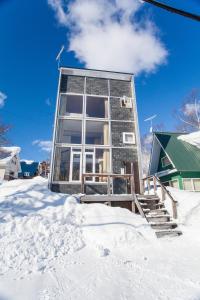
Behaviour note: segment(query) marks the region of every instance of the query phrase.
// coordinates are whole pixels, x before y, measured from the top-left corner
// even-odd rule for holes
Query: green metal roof
[[[154,133],[160,143],[162,147],[169,157],[178,171],[196,171],[200,172],[200,150],[199,148],[177,138],[183,133],[154,132],[156,133]]]

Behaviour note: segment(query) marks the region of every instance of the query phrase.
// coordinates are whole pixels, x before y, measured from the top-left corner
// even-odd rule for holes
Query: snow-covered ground
[[[100,204],[80,205],[75,197],[50,192],[47,187],[47,180],[38,177],[31,180],[17,180],[5,183],[0,186],[0,300],[72,300],[76,299],[81,300],[122,300],[155,299],[200,300],[200,294],[200,193],[183,192],[171,188],[170,191],[179,202],[178,208],[180,228],[183,232],[182,237],[172,238],[156,239],[153,231],[142,217],[133,214],[125,209],[108,207]]]

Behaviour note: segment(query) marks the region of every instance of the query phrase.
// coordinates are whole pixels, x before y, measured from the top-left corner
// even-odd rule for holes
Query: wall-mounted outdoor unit
[[[132,108],[133,104],[132,106],[132,98],[125,96],[124,96],[120,98],[121,107],[128,108]]]

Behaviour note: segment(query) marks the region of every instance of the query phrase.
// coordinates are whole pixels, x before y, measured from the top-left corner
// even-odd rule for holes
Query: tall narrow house
[[[60,68],[60,74],[56,109],[52,159],[50,179],[50,186],[52,191],[61,192],[71,194],[81,192],[81,181],[84,174],[88,174],[85,178],[86,193],[93,194],[107,194],[108,179],[107,174],[112,174],[111,187],[113,194],[130,193],[130,185],[127,178],[122,176],[117,177],[116,174],[134,174],[134,186],[135,192],[140,193],[140,187],[141,170],[140,163],[140,142],[137,112],[133,78],[132,74],[84,69],[64,68]]]

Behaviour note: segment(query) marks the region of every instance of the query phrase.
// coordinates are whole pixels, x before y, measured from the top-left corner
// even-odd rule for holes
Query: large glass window
[[[72,154],[71,169],[71,181],[78,181],[80,180],[81,166],[81,153],[73,152],[72,150]]]
[[[83,96],[77,95],[61,95],[60,98],[60,112],[59,112],[61,116],[65,115],[74,117],[78,117],[82,115],[83,111]]]
[[[87,96],[86,103],[86,115],[87,117],[102,118],[108,118],[108,98],[101,97],[95,96]]]
[[[57,181],[69,181],[70,160],[70,148],[58,148],[57,147],[55,156],[54,175],[54,180]]]
[[[108,145],[109,141],[109,127],[108,122],[89,121],[86,121],[86,144],[106,145]]]
[[[77,144],[81,144],[82,142],[82,121],[74,120],[59,120],[59,124],[57,140],[58,143],[66,143]]]
[[[177,188],[178,189],[179,188],[179,184],[178,180],[173,180],[171,181],[171,185],[173,188]]]
[[[196,191],[200,191],[200,179],[193,179],[194,190]]]
[[[192,191],[193,189],[192,183],[191,179],[183,179],[183,185],[185,190],[187,190]]]

